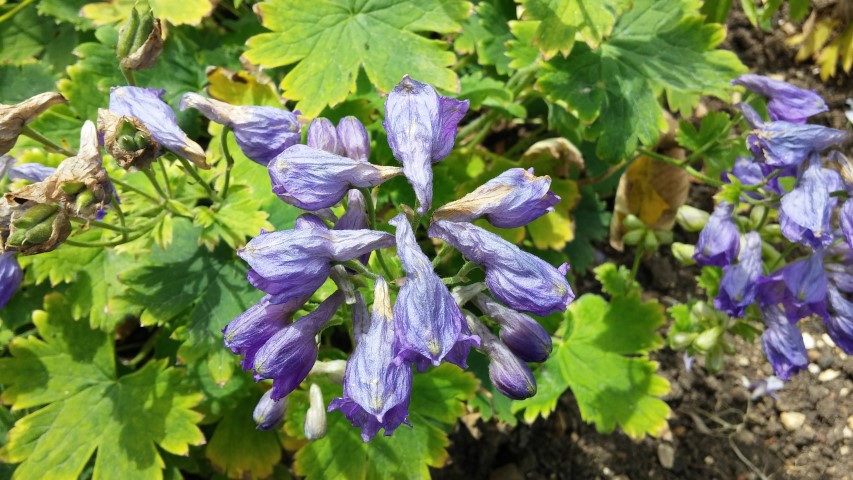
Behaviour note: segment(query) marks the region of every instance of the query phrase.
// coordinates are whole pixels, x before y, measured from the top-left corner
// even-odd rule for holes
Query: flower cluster
[[[526,398],[536,393],[535,381],[526,362],[544,362],[551,350],[550,335],[526,312],[543,315],[565,310],[575,296],[566,279],[567,265],[556,268],[471,222],[481,217],[500,229],[522,226],[551,211],[560,198],[549,191],[551,179],[520,168],[510,169],[466,196],[434,211],[426,235],[456,249],[470,262],[463,269],[479,266],[485,271],[485,282],[450,290],[435,271],[433,263],[419,245],[417,233],[432,203],[432,165],[446,158],[453,148],[458,124],[467,111],[468,103],[439,95],[433,87],[406,77],[387,95],[384,125],[392,152],[403,167],[370,164],[370,140],[364,126],[354,117],[343,118],[337,126],[323,117],[313,121],[307,131],[307,145],[298,144],[289,136],[291,123],[266,118],[254,107],[231,107],[193,95],[186,96],[183,105],[197,107],[210,118],[231,126],[247,156],[268,167],[273,192],[285,202],[307,211],[291,230],[262,232],[237,253],[249,264],[248,282],[268,295],[225,327],[225,344],[243,358],[243,368],[253,371],[256,379],[272,379],[272,388],[255,410],[259,428],[270,428],[281,418],[285,397],[299,386],[318,365],[318,336],[344,303],[351,305],[354,348],[343,374],[343,396],[333,400],[327,409],[340,410],[353,425],[359,427],[366,442],[383,429],[387,436],[403,423],[407,424],[414,366],[419,372],[447,361],[465,369],[470,348],[478,348],[490,358],[490,376],[497,389],[511,398]],[[372,188],[402,173],[412,185],[418,201],[416,221],[402,212],[387,221],[394,234],[378,230]],[[323,400],[312,384],[312,404],[305,426],[308,438],[321,436],[326,422],[314,404]],[[395,246],[405,277],[390,278],[381,251]],[[312,309],[306,303],[329,277],[340,289]],[[469,303],[501,328],[499,336],[463,306]],[[356,285],[365,285],[364,280],[373,280],[373,302],[370,311]],[[368,260],[374,250],[386,276],[371,273]],[[288,146],[274,155],[253,153],[256,146]],[[346,211],[338,220],[330,208],[346,199]]]
[[[715,307],[735,317],[744,317],[747,307],[757,302],[766,328],[762,336],[763,348],[778,377],[785,379],[807,366],[808,359],[802,337],[796,326],[799,320],[814,315],[821,317],[832,340],[847,353],[853,353],[853,305],[848,297],[853,291],[853,279],[848,272],[853,256],[853,201],[845,200],[853,190],[853,178],[848,160],[838,151],[823,152],[829,148],[840,144],[848,137],[846,132],[822,126],[804,123],[810,116],[827,110],[827,106],[817,94],[786,83],[755,75],[745,75],[732,82],[769,98],[767,109],[770,118],[767,122],[749,105],[741,103],[740,108],[752,129],[747,139],[747,145],[753,157],[738,159],[732,171],[724,173],[725,179],[742,185],[763,188],[750,190],[741,198],[752,203],[765,201],[779,209],[778,221],[783,236],[808,254],[765,275],[762,260],[762,238],[756,231],[741,235],[734,216],[736,206],[724,201],[719,203],[700,234],[694,258],[699,265],[712,265],[724,267],[719,292],[714,301]],[[785,188],[784,177],[789,177],[791,187]],[[771,269],[779,262],[771,262]]]

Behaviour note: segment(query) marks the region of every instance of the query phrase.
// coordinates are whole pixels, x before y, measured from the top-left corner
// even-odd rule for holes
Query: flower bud
[[[324,403],[322,392],[320,388],[317,384],[311,384],[309,391],[309,408],[306,415],[304,425],[304,432],[306,439],[313,441],[321,439],[326,435],[327,429],[326,409]]]
[[[18,262],[14,252],[8,252],[4,253],[0,253],[0,309],[8,302],[19,287],[23,279],[23,272]]]
[[[646,230],[642,229],[636,229],[630,231],[623,235],[622,239],[623,243],[630,246],[634,246],[640,243],[640,242],[644,237]]]
[[[333,123],[328,118],[318,117],[310,123],[307,133],[307,146],[341,156],[345,156],[345,151],[337,135],[337,131]]]
[[[718,346],[707,352],[705,356],[705,368],[710,372],[717,372],[721,370],[724,364],[724,353],[721,347]]]
[[[153,67],[163,48],[163,39],[160,19],[155,19],[150,9],[141,14],[136,8],[132,8],[128,20],[120,29],[116,52],[122,68],[129,70],[139,70]]]
[[[357,160],[364,161],[368,160],[370,153],[370,141],[367,130],[361,122],[356,118],[352,116],[347,116],[340,120],[337,127],[337,137],[347,157]]]
[[[676,214],[676,221],[684,230],[691,232],[697,232],[702,230],[710,217],[709,213],[689,205],[682,205],[678,210]]]
[[[679,263],[685,266],[691,266],[696,264],[695,260],[692,258],[695,253],[695,246],[678,242],[674,242],[671,246],[671,250],[674,257]]]
[[[655,234],[652,230],[646,230],[643,239],[643,247],[646,251],[651,252],[656,251],[659,246],[658,240]]]
[[[671,230],[654,230],[654,234],[658,242],[663,245],[672,243],[673,239],[673,234]]]
[[[679,332],[669,337],[669,342],[672,349],[679,351],[684,350],[688,348],[694,341],[697,337],[699,335],[695,333]]]
[[[624,227],[630,230],[638,230],[645,229],[646,227],[645,223],[640,219],[633,214],[629,214],[624,218],[623,223]]]
[[[253,414],[253,418],[256,424],[258,430],[271,430],[276,427],[283,418],[286,412],[287,404],[287,397],[284,397],[279,400],[272,400],[271,395],[272,391],[268,390],[259,401],[254,410]]]
[[[703,352],[710,352],[713,348],[717,346],[722,335],[723,331],[722,327],[717,326],[712,328],[708,329],[703,332],[695,339],[693,343],[697,349]]]
[[[480,350],[490,358],[489,369],[489,376],[494,387],[504,395],[512,399],[520,400],[534,396],[537,388],[535,379],[526,363],[521,360],[470,312],[464,312],[467,323],[473,334],[479,336],[481,344]]]

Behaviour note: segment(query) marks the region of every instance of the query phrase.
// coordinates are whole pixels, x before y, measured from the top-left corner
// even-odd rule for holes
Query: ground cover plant
[[[831,106],[814,91],[748,71],[733,52],[720,48],[731,2],[682,0],[358,1],[25,1],[0,3],[0,307],[0,473],[11,478],[292,478],[428,478],[448,463],[452,434],[468,416],[510,428],[550,418],[569,394],[583,419],[600,432],[637,438],[667,436],[673,411],[664,399],[671,387],[654,357],[667,348],[682,353],[688,371],[697,359],[708,373],[724,370],[741,341],[759,342],[775,375],[746,382],[756,398],[773,393],[810,364],[799,323],[822,321],[828,336],[843,352],[853,353],[853,287],[849,272],[853,242],[849,131],[811,122]],[[823,30],[839,28],[833,44],[813,46],[824,78],[849,71],[845,28],[818,18],[806,2],[744,2],[743,12],[760,29],[783,13],[800,22],[810,13]],[[663,252],[695,270],[703,294],[664,306],[638,282],[641,265]],[[711,212],[688,203],[691,184],[714,189]]]

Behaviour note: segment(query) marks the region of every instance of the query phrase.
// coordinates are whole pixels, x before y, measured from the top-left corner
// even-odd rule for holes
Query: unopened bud
[[[305,418],[304,429],[305,438],[312,441],[321,439],[326,435],[327,429],[326,409],[320,387],[316,384],[311,384],[309,391],[309,403],[310,405]]]
[[[352,116],[348,116],[341,119],[338,124],[337,129],[338,138],[344,150],[347,157],[357,160],[364,161],[368,160],[370,153],[370,142],[367,131],[363,124],[356,118]]]
[[[253,414],[253,418],[256,424],[258,430],[270,430],[276,427],[283,418],[286,412],[287,404],[287,396],[276,401],[271,398],[272,390],[268,390],[259,401],[254,410]]]
[[[653,231],[647,229],[643,238],[643,248],[649,252],[653,252],[657,250],[659,246],[659,243],[657,238]]]
[[[723,332],[722,328],[719,325],[703,332],[694,340],[693,345],[699,350],[703,352],[709,352],[717,346]]]
[[[630,246],[634,246],[640,243],[641,240],[643,239],[646,232],[644,229],[635,229],[637,230],[632,230],[625,234],[622,238],[623,243]]]
[[[752,230],[757,229],[764,219],[766,220],[768,213],[768,208],[762,205],[755,205],[751,210],[749,216]]]
[[[97,203],[98,203],[98,199],[96,198],[94,193],[90,190],[85,190],[78,194],[75,200],[75,207],[76,213],[85,215],[85,211]]]
[[[655,236],[660,244],[664,245],[672,243],[673,239],[673,234],[671,230],[655,230],[654,232]]]
[[[342,156],[346,153],[337,135],[337,131],[334,125],[329,119],[322,117],[318,117],[310,123],[307,133],[307,146]]]
[[[697,232],[702,230],[710,217],[709,213],[691,206],[689,205],[682,205],[678,210],[676,216],[677,223],[684,229],[691,232]]]
[[[685,266],[691,266],[697,264],[693,258],[695,251],[695,246],[678,242],[674,242],[671,246],[671,250],[674,257],[679,263]]]
[[[645,223],[640,219],[632,214],[628,214],[623,220],[623,226],[630,230],[645,229],[646,227]]]
[[[344,375],[346,370],[347,362],[346,360],[330,360],[328,361],[320,361],[316,362],[309,372],[309,376],[316,375],[320,375],[327,376],[332,381],[339,384],[343,382]]]
[[[687,349],[694,341],[697,337],[699,335],[695,333],[679,332],[669,337],[669,341],[670,345],[674,350],[681,351]]]
[[[705,355],[705,367],[708,371],[713,372],[717,372],[721,370],[724,364],[724,360],[723,349],[718,347],[708,351]]]

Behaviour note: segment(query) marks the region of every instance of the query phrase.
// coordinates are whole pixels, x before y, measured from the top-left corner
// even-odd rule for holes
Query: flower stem
[[[631,275],[632,279],[636,280],[644,249],[641,243],[637,247],[631,270]]]
[[[161,170],[161,171],[165,184],[165,190],[168,195],[170,199],[173,195],[169,179],[164,163],[161,158],[158,162]]]
[[[468,281],[467,274],[472,270],[479,267],[478,265],[470,261],[466,262],[455,276],[448,278],[441,278],[442,282],[446,285],[453,285],[461,283]]]
[[[356,260],[349,260],[351,261],[341,262],[342,265],[355,271],[359,274],[363,275],[375,280],[375,279],[379,278],[379,275],[374,274],[358,261]]]
[[[227,142],[227,137],[232,128],[225,126],[221,134],[220,139],[222,152],[226,162],[226,168],[224,181],[224,185],[222,191],[222,197],[227,198],[229,189],[231,170],[234,164],[234,159],[230,152]]]
[[[189,161],[182,157],[176,156],[184,168],[207,192],[212,201],[217,202],[219,199],[216,193],[212,188],[206,181],[202,179],[195,167],[189,163]]]
[[[684,161],[643,148],[638,148],[637,151],[641,154],[674,166],[684,169],[687,173],[709,185],[716,187],[719,187],[723,186],[723,182],[708,176],[700,172],[691,166],[685,163]]]
[[[135,231],[135,229],[129,229],[125,227],[121,227],[108,224],[103,222],[76,217],[71,217],[70,220],[75,223],[82,224],[112,231],[121,233],[126,236],[127,232]]]
[[[120,205],[120,202],[116,193],[113,190],[111,204],[116,212],[118,218],[122,228],[127,229],[126,220],[123,212]],[[122,237],[126,240],[128,235],[126,231],[122,231]]]
[[[159,204],[162,201],[140,189],[131,185],[124,181],[113,178],[109,179],[115,184],[121,186],[125,190],[131,191],[147,198],[151,201]]]
[[[160,185],[154,173],[151,169],[146,169],[142,171],[163,200],[167,201],[171,198],[166,194]]]
[[[360,190],[365,199],[365,204],[367,211],[369,225],[370,229],[375,230],[377,225],[375,207],[373,197],[370,189],[366,188],[360,188]],[[377,249],[375,252],[380,266],[387,277],[389,281],[395,278],[386,263],[381,249]]]
[[[132,70],[121,68],[121,71],[126,81],[129,86],[136,86],[135,76],[134,75]]]
[[[55,143],[40,133],[25,125],[22,130],[22,135],[26,136],[41,143],[49,150],[55,153],[58,153],[69,156],[75,156],[76,152],[65,148]]]
[[[18,13],[25,8],[35,0],[24,0],[16,5],[10,10],[1,16],[0,17],[0,24],[14,17]]]

